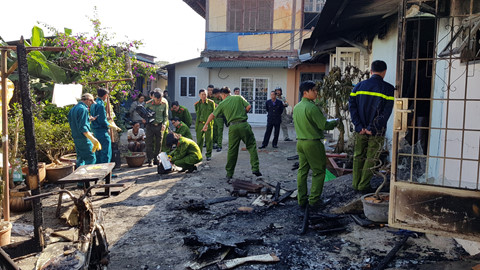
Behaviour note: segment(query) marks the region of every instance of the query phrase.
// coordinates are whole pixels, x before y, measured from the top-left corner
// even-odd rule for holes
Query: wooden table
[[[115,163],[103,163],[99,164],[95,164],[83,165],[79,167],[71,174],[65,177],[58,180],[55,184],[61,185],[62,190],[66,183],[74,183],[83,182],[84,186],[84,190],[90,186],[90,182],[93,181],[97,184],[97,181],[105,179],[105,184],[110,184],[112,176],[112,171],[115,166]],[[62,194],[59,194],[59,197],[56,212],[57,217],[60,215],[60,211],[62,202]],[[105,195],[109,197],[110,195],[110,188],[106,186],[105,191]]]

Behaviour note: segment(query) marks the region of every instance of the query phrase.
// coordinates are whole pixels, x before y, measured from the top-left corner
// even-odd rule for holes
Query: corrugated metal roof
[[[288,61],[278,60],[276,61],[214,61],[204,62],[200,63],[198,67],[213,68],[288,68]]]

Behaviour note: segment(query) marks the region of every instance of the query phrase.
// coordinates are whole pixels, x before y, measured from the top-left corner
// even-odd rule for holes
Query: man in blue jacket
[[[96,104],[91,105],[90,113],[93,117],[97,118],[91,123],[93,132],[95,136],[99,141],[102,146],[102,150],[96,152],[96,164],[103,163],[109,163],[112,157],[111,138],[108,132],[110,125],[107,118],[105,102],[108,96],[109,91],[103,88],[99,88],[97,91],[97,95]]]
[[[280,125],[282,121],[282,113],[284,109],[284,106],[282,101],[276,98],[276,92],[271,90],[271,99],[266,101],[267,121],[267,126],[262,144],[262,146],[258,148],[261,149],[266,148],[270,139],[271,133],[273,128],[275,128],[273,141],[272,142],[272,147],[277,149],[278,138],[280,130]]]
[[[376,165],[375,155],[381,150],[384,144],[384,139],[387,122],[392,112],[394,101],[394,86],[388,83],[383,80],[386,74],[387,66],[385,62],[380,60],[375,60],[371,66],[371,72],[372,76],[367,80],[358,83],[351,92],[349,100],[349,110],[351,115],[352,121],[355,126],[355,140],[353,170],[353,188],[363,193],[368,193],[373,191],[370,185],[370,181],[373,175],[372,167]]]

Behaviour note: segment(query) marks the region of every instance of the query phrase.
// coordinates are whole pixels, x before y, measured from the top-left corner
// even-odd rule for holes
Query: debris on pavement
[[[224,261],[220,263],[217,264],[219,268],[223,270],[226,269],[231,269],[245,263],[250,262],[277,262],[281,260],[273,253],[270,254],[258,255],[240,258]]]

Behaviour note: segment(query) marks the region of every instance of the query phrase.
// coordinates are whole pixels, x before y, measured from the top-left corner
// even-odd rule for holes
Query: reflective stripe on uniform
[[[375,92],[365,91],[358,91],[354,93],[353,91],[350,95],[350,96],[365,95],[375,96],[383,98],[387,100],[394,100],[394,97],[392,96],[387,96],[387,95]]]

